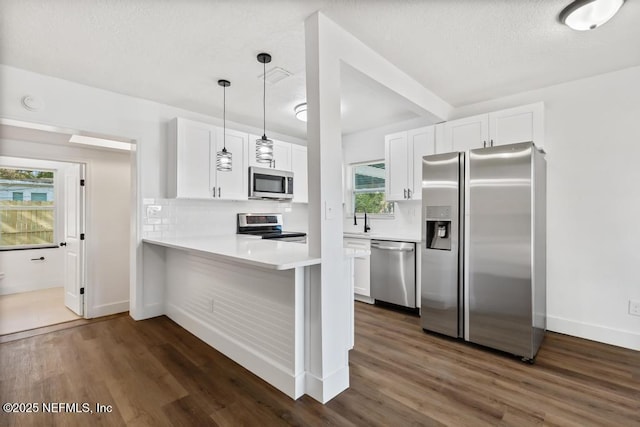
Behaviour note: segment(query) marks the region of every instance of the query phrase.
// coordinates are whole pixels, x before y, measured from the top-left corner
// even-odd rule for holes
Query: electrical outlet
[[[147,214],[147,218],[152,219],[162,218],[161,217],[162,206],[156,205],[149,205],[151,206],[147,206],[146,212]]]
[[[633,315],[640,316],[640,301],[636,300],[630,300],[629,303],[629,314]]]

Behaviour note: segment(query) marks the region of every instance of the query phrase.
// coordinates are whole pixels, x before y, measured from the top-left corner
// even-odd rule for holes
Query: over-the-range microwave
[[[279,170],[267,168],[253,167],[249,167],[249,186],[248,197],[251,199],[262,199],[291,200],[293,197],[293,173],[288,171]]]

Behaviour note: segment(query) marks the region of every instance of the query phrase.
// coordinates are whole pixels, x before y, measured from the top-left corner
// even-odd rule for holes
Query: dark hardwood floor
[[[640,353],[553,333],[548,333],[534,365],[525,364],[515,358],[457,341],[421,332],[418,317],[360,303],[356,303],[356,346],[350,353],[351,387],[324,406],[307,396],[293,401],[164,317],[137,322],[125,315],[32,336],[6,337],[0,347],[0,394],[2,402],[42,403],[47,402],[83,403],[111,405],[113,411],[101,413],[41,413],[19,414],[0,413],[0,426],[86,426],[90,425],[189,426],[223,425],[228,426],[326,425],[361,426],[453,425],[458,426],[502,425],[599,426],[640,426]]]

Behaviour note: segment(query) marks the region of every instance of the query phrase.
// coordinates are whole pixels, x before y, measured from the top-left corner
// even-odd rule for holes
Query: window
[[[4,168],[0,168],[0,249],[18,249],[53,245],[54,240],[55,209],[54,198],[54,172],[50,171]]]
[[[352,165],[352,205],[357,213],[379,214],[388,215],[392,215],[394,211],[394,204],[386,201],[385,196],[385,162],[372,162],[370,163]]]

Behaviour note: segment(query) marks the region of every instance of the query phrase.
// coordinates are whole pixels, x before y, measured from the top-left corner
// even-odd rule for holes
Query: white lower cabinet
[[[370,255],[354,258],[354,298],[363,302],[372,303],[370,288]],[[352,248],[370,250],[370,239],[348,238],[343,238],[343,244],[345,248]]]

